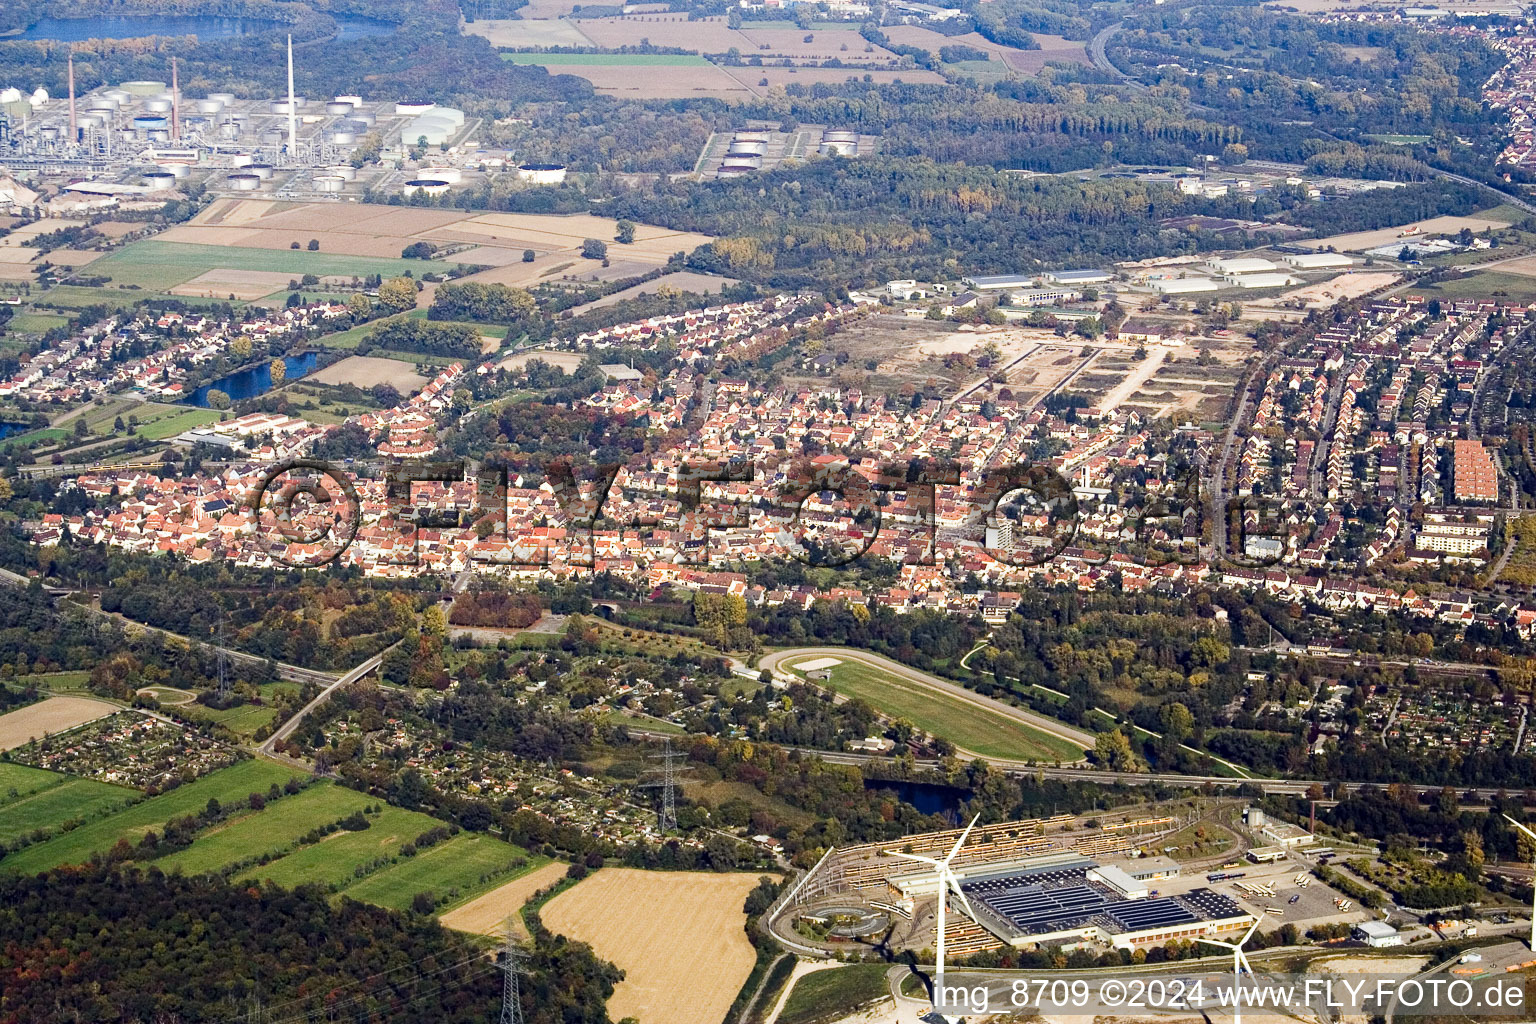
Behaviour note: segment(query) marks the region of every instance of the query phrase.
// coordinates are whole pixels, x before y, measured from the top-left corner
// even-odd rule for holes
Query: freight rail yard
[[[1298,827],[1265,821],[1256,811],[1249,825],[1230,829],[1237,843],[1209,856],[1178,859],[1192,827],[1180,808],[1164,816],[1144,807],[1126,813],[1091,817],[1069,815],[994,824],[974,829],[950,868],[966,900],[949,897],[945,940],[950,955],[958,957],[1004,948],[1134,952],[1181,941],[1231,937],[1262,917],[1265,930],[1291,924],[1302,930],[1321,925],[1360,925],[1377,917],[1312,877],[1311,865],[1331,854]],[[777,937],[805,955],[834,955],[869,944],[928,951],[935,946],[937,874],[904,855],[942,857],[962,835],[959,829],[831,850],[795,888],[788,890],[768,919]],[[1230,815],[1238,804],[1221,800]]]

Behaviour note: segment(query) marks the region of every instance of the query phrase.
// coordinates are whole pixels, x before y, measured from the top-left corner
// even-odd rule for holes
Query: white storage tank
[[[332,176],[339,177],[346,181],[355,180],[357,173],[357,169],[349,164],[341,164],[325,168],[324,173],[328,176]]]
[[[158,165],[158,169],[170,174],[173,178],[180,179],[186,178],[189,174],[190,169],[187,164],[177,163],[171,163]]]
[[[353,104],[345,101],[333,101],[325,104],[325,114],[335,116],[344,116],[350,114],[353,109]]]
[[[167,92],[167,84],[162,81],[141,80],[121,83],[120,90],[133,96],[146,97],[158,95]]]
[[[417,177],[421,178],[442,180],[451,183],[462,182],[463,174],[459,168],[434,166],[421,169]]]
[[[145,100],[143,106],[145,111],[153,113],[167,113],[171,111],[173,105],[172,100],[168,97],[156,97]]]
[[[261,185],[262,180],[257,175],[243,172],[231,174],[226,178],[226,183],[229,188],[239,191],[256,191]]]
[[[172,189],[176,182],[176,176],[170,172],[157,169],[145,172],[142,176],[145,183],[151,191],[159,191]]]
[[[528,163],[520,165],[517,171],[517,175],[520,180],[534,184],[555,184],[563,182],[566,178],[567,170],[566,165],[549,163]]]
[[[215,92],[208,94],[208,100],[217,100],[227,107],[232,105],[235,99],[234,94],[226,92]]]
[[[271,179],[275,171],[275,166],[265,163],[251,163],[245,168],[249,173],[253,174],[263,181]]]
[[[248,168],[256,162],[253,155],[240,153],[241,154],[233,154],[230,159],[231,166],[235,168]]]
[[[197,101],[196,105],[198,112],[205,114],[211,115],[220,113],[224,108],[225,104],[220,100],[210,98],[201,99]]]
[[[402,192],[406,196],[420,194],[431,196],[437,196],[445,194],[449,191],[449,183],[438,179],[431,179],[419,178],[405,181]]]
[[[330,140],[334,145],[341,146],[352,146],[357,144],[357,137],[354,132],[344,131],[333,131],[330,136]]]
[[[417,100],[407,100],[395,103],[395,114],[405,116],[419,115],[433,108],[434,103]]]
[[[347,180],[337,175],[321,175],[314,178],[314,184],[318,192],[327,193],[339,193],[343,191]]]
[[[110,99],[116,105],[121,105],[130,101],[131,97],[129,93],[121,89],[114,88],[106,90],[101,93],[101,98]]]

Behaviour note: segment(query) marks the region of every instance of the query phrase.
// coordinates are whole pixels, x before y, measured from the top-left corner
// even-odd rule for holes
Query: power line
[[[520,978],[526,971],[522,950],[515,945],[511,919],[507,923],[504,943],[498,967],[503,972],[503,991],[500,1024],[525,1024],[520,996]]]

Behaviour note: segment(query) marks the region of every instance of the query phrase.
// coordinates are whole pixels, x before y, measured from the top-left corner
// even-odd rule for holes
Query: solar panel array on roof
[[[1245,911],[1230,897],[1209,888],[1202,887],[1191,890],[1180,897],[1181,901],[1190,906],[1206,920],[1220,920],[1244,915]]]
[[[1106,916],[1123,931],[1139,931],[1154,928],[1193,923],[1201,919],[1172,897],[1154,899],[1126,901],[1105,909]]]

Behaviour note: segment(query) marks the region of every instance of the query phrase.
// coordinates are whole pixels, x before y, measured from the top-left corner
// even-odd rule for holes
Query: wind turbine
[[[1253,970],[1244,952],[1243,947],[1256,931],[1265,916],[1261,913],[1240,940],[1234,943],[1199,937],[1198,942],[1229,949],[1233,952],[1234,991],[1233,1010],[1233,1024],[1241,1024],[1241,1011],[1240,978],[1243,973],[1253,974]]]
[[[979,819],[978,813],[964,830],[947,856],[940,859],[892,851],[895,856],[931,865],[936,869],[938,880],[936,967],[934,1008],[942,1011],[943,986],[945,971],[945,941],[946,907],[948,892],[952,891],[960,900],[967,914],[974,919],[975,915],[968,900],[951,870],[950,865]]]
[[[1532,867],[1536,870],[1536,832],[1504,813],[1505,820],[1531,841],[1533,856]],[[1536,951],[1536,879],[1533,879],[1533,896],[1531,946]]]

